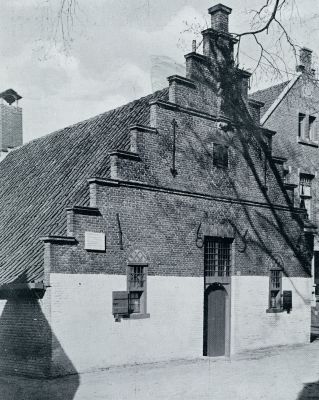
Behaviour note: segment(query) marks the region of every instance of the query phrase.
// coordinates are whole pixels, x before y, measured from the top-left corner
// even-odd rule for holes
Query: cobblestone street
[[[293,347],[282,347],[269,350],[262,350],[237,356],[230,360],[222,358],[179,361],[117,368],[47,381],[33,379],[6,377],[0,377],[0,386],[1,400],[95,400],[156,399],[195,400],[199,399],[274,400],[309,400],[319,399],[319,340],[308,345]]]

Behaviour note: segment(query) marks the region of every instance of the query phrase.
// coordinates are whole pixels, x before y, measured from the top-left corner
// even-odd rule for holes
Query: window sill
[[[133,313],[128,316],[125,316],[124,319],[143,319],[150,318],[150,314],[146,313],[145,314],[137,313]]]
[[[285,311],[281,308],[270,308],[266,310],[266,313],[281,313]]]
[[[298,143],[305,145],[306,145],[318,148],[319,147],[319,143],[314,141],[298,138]]]

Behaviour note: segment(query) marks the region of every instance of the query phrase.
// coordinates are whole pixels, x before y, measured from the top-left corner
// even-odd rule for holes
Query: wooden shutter
[[[283,309],[288,311],[289,312],[292,308],[292,291],[283,291]]]
[[[129,313],[129,299],[128,292],[126,291],[113,291],[112,294],[113,305],[112,310],[112,312],[115,316],[116,314],[123,315],[128,315]]]

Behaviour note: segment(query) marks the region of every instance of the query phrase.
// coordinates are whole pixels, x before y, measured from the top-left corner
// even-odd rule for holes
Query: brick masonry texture
[[[22,145],[22,134],[23,133],[22,126],[22,110],[20,107],[5,105],[7,104],[0,104],[0,150],[6,150],[10,147],[16,147]]]
[[[306,341],[309,307],[297,301],[297,292],[306,301],[310,297],[312,234],[304,234],[304,212],[295,206],[283,184],[283,167],[272,157],[270,139],[257,120],[259,112],[257,103],[247,108],[247,99],[242,97],[244,75],[235,68],[232,61],[233,41],[232,36],[209,29],[204,32],[204,55],[193,53],[186,55],[186,78],[170,78],[168,89],[54,134],[46,141],[36,141],[36,146],[51,147],[46,156],[49,161],[40,175],[30,178],[28,202],[41,187],[41,196],[31,204],[39,209],[34,222],[30,211],[26,244],[18,255],[11,249],[2,273],[5,282],[16,279],[19,271],[26,270],[28,280],[47,279],[51,286],[44,295],[50,306],[42,325],[47,321],[49,364],[47,368],[51,375],[73,373],[111,365],[164,359],[201,356],[203,347],[204,257],[203,240],[208,236],[229,237],[233,238],[232,267],[227,297],[231,294],[231,353],[264,345],[285,344],[283,328],[290,344]],[[148,261],[148,318],[138,320],[128,319],[118,324],[114,322],[111,308],[112,290],[126,290],[126,275],[128,260],[135,249],[143,251]],[[269,270],[275,266],[280,255],[286,287],[293,291],[294,307],[292,314],[265,315],[269,297]],[[84,250],[85,231],[106,233],[106,251],[100,252]],[[228,164],[218,168],[214,160],[215,145],[225,146],[228,152]],[[176,175],[172,174],[173,160],[173,119],[176,123],[175,162]],[[64,235],[64,239],[45,238],[44,252],[38,237],[51,234]],[[216,14],[216,24],[225,31],[226,16]],[[253,320],[256,325],[251,336],[247,332],[248,322]],[[262,331],[274,335],[264,341]],[[9,156],[2,165],[8,168]],[[28,193],[22,193],[21,198],[25,200]],[[59,171],[52,175],[51,169]],[[14,174],[12,184],[17,180]],[[31,263],[32,267],[22,269]]]

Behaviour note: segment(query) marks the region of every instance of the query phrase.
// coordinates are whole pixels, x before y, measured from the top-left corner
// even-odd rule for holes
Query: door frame
[[[207,322],[208,312],[208,295],[210,291],[213,291],[214,287],[218,288],[222,287],[225,291],[226,294],[225,299],[225,355],[223,356],[230,357],[230,352],[231,346],[230,348],[231,326],[231,283],[221,283],[217,281],[216,282],[205,284],[204,291],[203,324],[203,355],[207,357],[207,343],[208,335],[207,328],[208,320]]]

